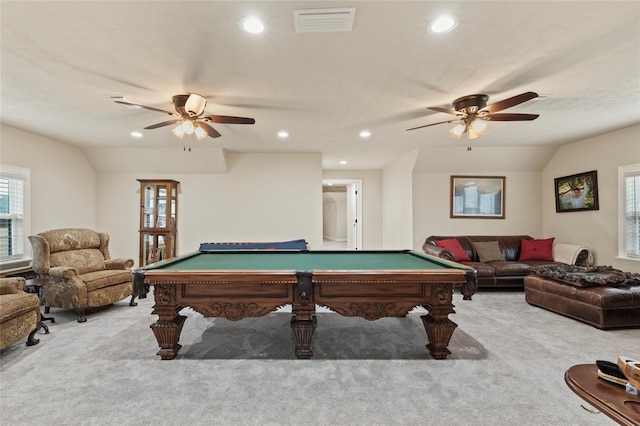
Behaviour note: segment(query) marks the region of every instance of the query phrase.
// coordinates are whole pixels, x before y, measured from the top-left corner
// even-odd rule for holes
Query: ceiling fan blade
[[[526,92],[521,94],[498,102],[485,107],[480,110],[482,112],[492,113],[500,111],[518,105],[522,103],[538,97],[538,94],[534,92]]]
[[[428,109],[439,112],[441,112],[454,115],[463,115],[465,114],[458,111],[450,109],[438,107],[428,107]]]
[[[118,101],[113,101],[116,103],[122,104],[124,105],[133,106],[145,109],[163,113],[178,117],[179,115],[175,113],[160,109],[146,106],[138,104],[128,103],[130,102]]]
[[[255,119],[251,118],[239,117],[230,116],[214,115],[202,116],[201,119],[205,121],[214,123],[233,124],[255,124]]]
[[[216,138],[221,136],[221,134],[209,125],[203,122],[198,123],[198,124],[207,134],[209,136],[213,138]]]
[[[525,121],[534,120],[540,116],[537,114],[530,114],[508,113],[500,113],[496,114],[489,114],[482,116],[478,117],[484,120],[495,121]]]
[[[159,123],[145,127],[144,129],[154,129],[170,125],[175,124],[182,122],[182,120],[181,119],[177,119],[175,120],[171,120]]]
[[[408,129],[406,129],[406,131],[418,129],[432,126],[441,124],[458,122],[460,120],[447,120],[449,121],[444,121],[430,124],[416,127]]]

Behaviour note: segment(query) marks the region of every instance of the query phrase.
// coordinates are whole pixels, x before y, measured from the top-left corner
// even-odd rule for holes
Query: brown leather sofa
[[[477,272],[477,281],[478,287],[524,287],[524,278],[536,267],[555,265],[561,265],[565,263],[546,260],[535,260],[519,261],[521,250],[521,239],[534,240],[530,235],[500,236],[471,235],[469,236],[431,236],[427,238],[422,248],[428,254],[457,262],[474,268]],[[492,242],[497,241],[504,260],[499,260],[487,262],[481,262],[474,243]],[[436,240],[446,240],[449,239],[457,239],[471,261],[460,261],[456,259],[452,252],[436,245]]]

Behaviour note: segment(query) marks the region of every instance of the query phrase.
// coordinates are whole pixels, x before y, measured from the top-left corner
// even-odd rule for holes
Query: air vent
[[[108,98],[115,102],[118,101],[130,103],[135,104],[137,104],[137,102],[129,98],[125,95],[104,95]],[[131,109],[135,109],[140,108],[135,106],[130,106],[122,104],[117,104],[120,106],[124,108]]]
[[[355,14],[355,8],[342,8],[338,9],[320,9],[298,10],[294,11],[294,19],[296,32],[300,33],[309,32],[339,32],[352,31]]]

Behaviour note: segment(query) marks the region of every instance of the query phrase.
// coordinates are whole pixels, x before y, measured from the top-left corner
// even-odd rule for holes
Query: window
[[[619,257],[640,260],[640,163],[619,167],[619,187],[620,191],[618,216],[619,220]]]
[[[29,230],[28,198],[29,190],[29,170],[5,165],[0,165],[0,263],[2,263],[2,269],[10,269],[14,266],[19,266],[29,260],[30,252],[25,243]]]

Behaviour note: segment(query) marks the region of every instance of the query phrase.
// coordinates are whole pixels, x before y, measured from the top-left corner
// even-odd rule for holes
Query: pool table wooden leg
[[[158,315],[158,320],[150,326],[161,349],[156,353],[164,360],[173,360],[182,346],[178,343],[186,316],[178,314],[183,307],[176,303],[176,286],[171,284],[161,284],[154,289],[155,304],[152,313]]]
[[[421,318],[427,334],[428,340],[427,348],[432,356],[436,359],[445,359],[451,353],[447,347],[457,324],[448,318],[448,313],[453,313],[453,309],[450,307],[447,308],[439,307],[434,308],[430,306],[423,306],[429,311],[427,315],[422,315]]]
[[[291,326],[295,341],[295,354],[297,359],[310,359],[313,355],[311,345],[313,334],[317,325],[317,320],[315,314],[314,290],[312,282],[312,274],[308,271],[297,271],[297,282],[294,293],[294,299],[292,305],[292,311]]]
[[[298,320],[294,314],[291,320],[291,328],[292,328],[295,340],[295,354],[297,359],[310,359],[313,355],[311,348],[312,337],[317,325],[317,320],[315,316],[312,316],[310,320]]]
[[[161,349],[157,353],[161,358],[163,360],[173,360],[182,346],[178,343],[184,322],[187,317],[182,315],[176,315],[172,320],[168,321],[159,319],[150,326],[154,334]]]

